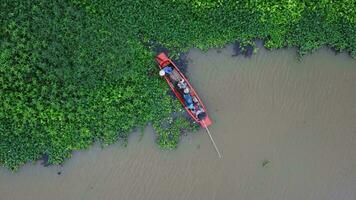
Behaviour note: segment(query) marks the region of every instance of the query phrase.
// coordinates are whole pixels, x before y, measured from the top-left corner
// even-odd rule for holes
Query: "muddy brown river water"
[[[148,126],[141,141],[138,133],[133,134],[126,148],[119,145],[113,145],[103,149],[95,146],[85,151],[75,152],[72,158],[65,162],[64,166],[53,166],[45,168],[39,164],[28,164],[15,173],[0,167],[0,200],[89,200],[93,199],[108,200],[134,200],[138,199],[151,200],[208,200],[212,199],[223,200],[356,200],[356,61],[345,54],[336,55],[330,50],[322,49],[304,57],[302,61],[297,60],[296,51],[292,49],[269,51],[262,49],[249,59],[242,56],[232,57],[232,45],[220,50],[213,49],[204,53],[195,49],[191,50],[188,56],[188,76],[204,101],[214,122],[210,129],[224,158],[219,159],[208,137],[203,130],[183,137],[178,149],[173,151],[161,151],[154,145],[152,128]]]

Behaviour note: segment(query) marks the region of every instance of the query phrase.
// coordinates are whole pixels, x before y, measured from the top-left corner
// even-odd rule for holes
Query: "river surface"
[[[214,49],[204,53],[193,48],[188,55],[188,76],[208,108],[209,113],[214,122],[210,129],[223,156],[220,160],[204,130],[183,137],[178,149],[173,151],[160,151],[155,144],[152,128],[148,126],[142,139],[137,132],[130,138],[128,147],[123,147],[117,144],[102,149],[97,145],[85,151],[74,152],[73,157],[65,162],[63,166],[44,167],[39,164],[28,164],[15,173],[0,167],[0,200],[90,200],[94,199],[107,200],[115,199],[120,200],[194,200],[198,199],[211,200],[356,200],[356,61],[345,54],[336,55],[330,50],[322,49],[298,61],[296,52],[293,48],[269,51],[262,48],[250,58],[234,56],[232,45],[220,50]]]

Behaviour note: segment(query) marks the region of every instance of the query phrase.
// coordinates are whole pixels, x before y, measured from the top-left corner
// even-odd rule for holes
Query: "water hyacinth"
[[[0,95],[0,163],[10,169],[16,169],[24,163],[37,160],[46,155],[48,164],[59,164],[69,157],[72,151],[87,148],[96,141],[106,145],[119,141],[125,142],[134,128],[146,126],[151,121],[156,132],[158,145],[163,148],[176,148],[182,131],[197,128],[184,117],[169,118],[173,112],[183,112],[178,101],[167,95],[168,86],[157,74],[158,68],[153,59],[156,54],[147,41],[153,41],[169,50],[172,57],[179,58],[178,53],[197,47],[205,50],[212,47],[220,47],[230,42],[238,41],[242,46],[251,45],[254,39],[264,39],[266,48],[298,47],[301,56],[326,44],[337,51],[345,51],[356,57],[356,18],[354,0],[327,1],[268,0],[239,1],[217,0],[173,0],[169,1],[157,0],[148,1],[140,0],[117,1],[111,0],[68,0],[64,1],[26,0],[14,0],[0,2]],[[164,126],[168,118],[170,126]]]

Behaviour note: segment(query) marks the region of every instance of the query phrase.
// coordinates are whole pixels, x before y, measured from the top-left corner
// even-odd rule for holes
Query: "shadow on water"
[[[150,49],[157,55],[162,52],[168,55],[168,57],[172,59],[172,60],[176,65],[181,72],[186,76],[187,69],[188,65],[187,57],[188,53],[184,53],[182,52],[178,53],[178,58],[172,58],[172,55],[170,55],[170,50],[163,45],[155,41],[151,40],[148,42],[143,44]]]
[[[249,44],[249,45],[244,46],[243,47],[239,41],[237,41],[232,44],[233,46],[233,51],[235,53],[231,56],[235,57],[241,55],[242,55],[247,58],[250,58],[253,54],[254,50],[254,46]],[[220,50],[219,54],[221,52]]]
[[[39,160],[41,160],[41,165],[45,167],[47,167],[51,165],[48,163],[49,157],[47,154],[45,154],[41,156],[43,157]]]

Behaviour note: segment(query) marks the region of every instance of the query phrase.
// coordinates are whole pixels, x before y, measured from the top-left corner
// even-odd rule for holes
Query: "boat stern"
[[[211,125],[212,123],[211,119],[207,116],[202,120],[200,121],[200,125],[204,128],[205,128]]]

